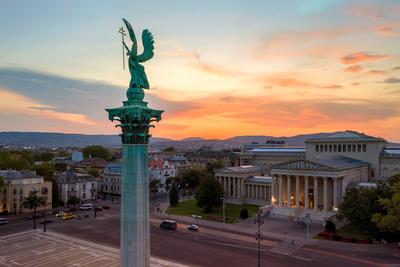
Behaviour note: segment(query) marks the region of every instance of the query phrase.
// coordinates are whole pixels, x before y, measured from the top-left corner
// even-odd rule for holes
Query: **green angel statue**
[[[140,63],[150,60],[154,55],[154,42],[152,33],[146,29],[142,32],[143,53],[137,56],[137,44],[136,37],[131,25],[126,19],[122,19],[127,27],[132,44],[131,50],[123,41],[123,44],[127,51],[127,55],[129,56],[128,64],[129,62],[129,70],[131,77],[129,88],[140,88],[149,89],[149,84],[144,67]]]

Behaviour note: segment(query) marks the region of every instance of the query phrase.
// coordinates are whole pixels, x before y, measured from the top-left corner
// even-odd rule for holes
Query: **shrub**
[[[330,221],[327,221],[325,225],[325,229],[327,232],[334,233],[336,230],[336,226],[333,221],[329,220]]]
[[[240,214],[240,218],[243,219],[247,219],[249,216],[248,210],[249,209],[245,208],[241,210]]]

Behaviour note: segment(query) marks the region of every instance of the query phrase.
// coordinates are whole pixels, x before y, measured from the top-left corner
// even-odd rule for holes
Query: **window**
[[[332,152],[332,145],[329,145],[329,152]]]
[[[366,144],[363,144],[362,146],[363,148],[363,152],[366,152],[367,150],[367,148]]]
[[[324,145],[324,152],[328,152],[328,146],[326,145]]]
[[[336,143],[333,147],[334,152],[337,152],[337,146]]]
[[[358,144],[357,148],[358,148],[357,152],[361,152],[361,144]]]
[[[352,146],[352,152],[356,152],[356,145],[354,143]]]
[[[338,152],[341,152],[342,148],[341,150],[342,146],[343,145],[338,145]]]
[[[19,191],[19,194],[22,195],[23,194],[23,190],[22,187]]]
[[[85,190],[86,190],[86,184],[84,184],[86,183],[82,184],[82,189]]]
[[[86,193],[83,193],[82,196],[83,199],[86,199]]]
[[[375,169],[371,169],[371,177],[375,177],[374,173],[375,175],[374,170]]]
[[[13,192],[14,195],[17,194],[17,189],[15,188],[14,187]]]
[[[316,145],[315,148],[316,152],[319,152],[319,145]]]
[[[351,146],[350,143],[347,147],[348,152],[351,152]]]
[[[343,145],[343,152],[346,152],[346,145]]]
[[[7,191],[4,187],[3,192],[3,194],[6,195],[7,193]]]

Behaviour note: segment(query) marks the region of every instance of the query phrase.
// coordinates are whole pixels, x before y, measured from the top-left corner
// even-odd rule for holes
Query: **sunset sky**
[[[34,1],[4,0],[0,4],[0,131],[40,131],[97,134],[110,134],[119,132],[108,119],[104,109],[120,106],[129,83],[129,72],[122,69],[121,37],[117,31],[122,25],[122,16],[130,21],[139,39],[143,29],[148,28],[155,37],[155,57],[144,64],[151,88],[146,93],[146,99],[152,107],[165,110],[163,119],[152,131],[153,136],[178,139],[187,137],[224,138],[240,135],[263,135],[286,136],[308,133],[354,130],[400,142],[400,1],[351,1],[347,0],[225,1],[199,1],[177,0],[141,1],[71,0],[67,1],[39,0]]]

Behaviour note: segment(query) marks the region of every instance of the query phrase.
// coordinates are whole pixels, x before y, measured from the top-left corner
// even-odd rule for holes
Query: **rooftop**
[[[245,173],[262,172],[263,170],[263,168],[259,166],[247,165],[243,166],[241,166],[229,167],[216,170],[216,172],[222,173],[220,172],[227,173]]]
[[[385,142],[385,140],[381,138],[377,137],[370,136],[363,133],[361,133],[354,131],[347,130],[343,132],[339,132],[326,137],[316,138],[306,140],[305,142],[326,141],[345,141],[349,140],[356,141],[374,141]]]
[[[368,166],[369,163],[359,160],[339,155],[328,157],[322,157],[313,159],[312,161],[308,160],[298,160],[277,164],[272,167],[272,169],[291,169],[312,170],[314,169],[317,170],[338,171],[353,168],[364,166]]]
[[[5,179],[26,179],[39,178],[43,178],[43,177],[38,175],[34,172],[26,171],[5,170],[0,170],[0,176],[4,178]]]

